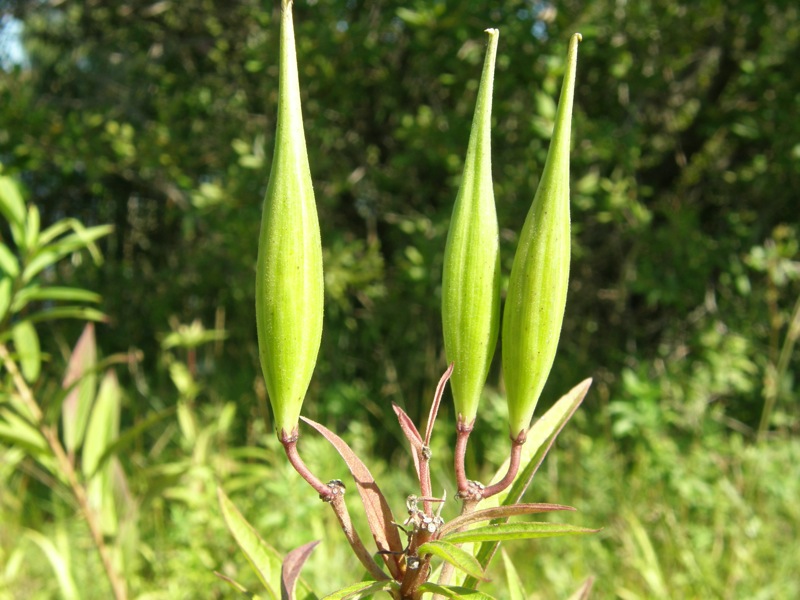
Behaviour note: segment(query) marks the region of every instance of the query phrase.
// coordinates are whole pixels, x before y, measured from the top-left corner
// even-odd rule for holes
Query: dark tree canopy
[[[375,419],[384,418],[391,399],[420,415],[444,366],[439,318],[440,267],[448,223],[464,157],[488,26],[501,29],[494,106],[493,163],[506,278],[519,232],[543,167],[569,35],[581,31],[573,161],[574,260],[564,333],[549,398],[589,373],[598,377],[601,400],[636,396],[634,381],[683,378],[682,385],[660,385],[661,397],[699,408],[717,400],[736,418],[754,426],[762,403],[759,375],[777,351],[798,288],[797,255],[800,124],[798,113],[800,19],[794,2],[742,0],[723,2],[494,2],[299,0],[294,7],[306,131],[323,232],[327,297],[322,357],[312,391],[328,416],[346,415],[354,403],[363,403]],[[114,322],[100,336],[109,349],[139,346],[153,363],[158,356],[157,337],[173,316],[184,322],[200,317],[209,327],[222,316],[231,338],[210,376],[228,384],[233,398],[249,397],[258,372],[253,309],[253,270],[260,211],[272,151],[277,83],[278,4],[241,0],[49,2],[3,2],[23,24],[25,63],[0,73],[0,161],[5,172],[19,176],[49,222],[69,214],[90,223],[114,223],[102,269],[84,272],[85,284],[101,292]],[[691,385],[703,380],[706,392],[697,396]]]

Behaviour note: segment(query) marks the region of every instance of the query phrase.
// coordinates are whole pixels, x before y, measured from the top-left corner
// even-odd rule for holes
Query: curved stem
[[[520,464],[522,447],[526,441],[527,431],[522,431],[517,437],[511,439],[511,445],[509,463],[508,469],[504,477],[498,482],[483,489],[481,496],[484,500],[504,490],[512,484],[518,472]]]
[[[287,457],[291,465],[318,494],[323,501],[330,502],[333,497],[333,493],[330,487],[317,478],[308,468],[300,456],[297,448],[297,444],[299,437],[299,433],[296,428],[291,434],[287,434],[282,430],[278,436],[280,441],[284,448]]]
[[[283,430],[278,436],[290,463],[298,473],[318,493],[321,500],[329,503],[336,516],[342,530],[354,553],[361,563],[374,578],[379,581],[388,579],[388,577],[377,564],[354,528],[344,499],[345,487],[341,481],[335,480],[325,484],[310,471],[300,456],[296,446],[299,438],[299,432],[296,428],[291,434],[286,434]]]

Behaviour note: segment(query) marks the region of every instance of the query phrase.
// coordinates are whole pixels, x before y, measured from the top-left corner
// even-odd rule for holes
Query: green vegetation
[[[569,34],[582,32],[572,137],[572,261],[566,314],[555,363],[533,419],[576,382],[591,374],[595,382],[585,402],[549,454],[523,501],[567,503],[581,510],[569,522],[604,529],[593,536],[503,544],[485,591],[503,599],[521,597],[507,566],[514,563],[529,598],[568,597],[591,575],[598,598],[797,598],[800,462],[797,386],[800,303],[798,69],[800,13],[784,2],[671,3],[353,2],[316,0],[295,6],[304,123],[320,223],[325,277],[325,330],[303,413],[340,434],[368,464],[398,516],[417,486],[390,403],[400,404],[416,423],[422,421],[446,363],[440,317],[445,243],[479,86],[487,26],[500,29],[492,107],[492,167],[500,237],[500,272],[510,274],[518,237],[546,161]],[[302,574],[315,589],[327,594],[361,575],[331,515],[286,462],[269,412],[254,323],[256,242],[276,126],[279,8],[246,0],[225,6],[204,2],[133,4],[117,1],[49,4],[22,0],[9,5],[23,26],[24,63],[0,62],[0,319],[0,598],[109,598],[109,568],[126,581],[130,598],[222,598],[233,592],[214,570],[255,590],[257,582],[223,522],[216,491],[219,484],[245,517],[281,554],[321,538]],[[507,456],[508,420],[498,356],[492,364],[465,462],[469,474],[487,482]],[[303,426],[302,454],[313,472],[350,482],[348,471],[328,445]],[[452,434],[432,439],[434,477],[453,495]],[[455,416],[449,390],[440,413],[439,432],[454,431]],[[346,498],[363,539],[371,536],[352,492]],[[458,508],[450,502],[442,516],[452,521]],[[99,506],[92,524],[85,507]]]

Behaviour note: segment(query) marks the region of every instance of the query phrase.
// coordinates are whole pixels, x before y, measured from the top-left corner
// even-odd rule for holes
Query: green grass
[[[796,567],[800,562],[800,506],[800,440],[779,436],[758,447],[736,434],[717,432],[710,435],[675,439],[662,432],[616,441],[586,434],[587,419],[581,418],[566,428],[528,492],[525,500],[566,503],[580,510],[558,518],[579,525],[604,528],[596,535],[506,544],[531,599],[567,598],[589,575],[596,578],[593,598],[667,598],[776,599],[800,597]],[[219,426],[221,408],[208,407],[198,417],[199,431],[206,431],[207,444],[188,446],[176,426],[162,454],[129,457],[128,470],[131,488],[141,499],[137,532],[140,540],[131,583],[134,597],[149,599],[228,598],[235,593],[212,574],[215,569],[256,588],[254,576],[225,528],[216,505],[215,487],[221,481],[233,500],[264,537],[282,553],[314,539],[323,539],[302,574],[323,595],[361,577],[361,569],[353,559],[330,511],[288,466],[274,437],[257,431],[256,439],[267,440],[264,448],[243,448],[229,445],[225,428]],[[85,599],[108,598],[108,589],[86,529],[63,499],[32,489],[30,469],[8,469],[8,460],[0,482],[0,600],[57,598],[58,585],[41,551],[23,536],[26,527],[38,529],[68,551],[74,578]],[[415,492],[409,460],[394,466],[366,459],[400,521],[406,495]],[[350,479],[342,462],[324,441],[307,433],[300,450],[321,477]],[[498,555],[485,591],[506,599],[504,569]],[[349,486],[351,512],[365,540],[369,539],[353,486]],[[374,440],[356,423],[344,437],[368,449]],[[14,457],[0,447],[0,457]],[[452,482],[445,482],[452,499]]]

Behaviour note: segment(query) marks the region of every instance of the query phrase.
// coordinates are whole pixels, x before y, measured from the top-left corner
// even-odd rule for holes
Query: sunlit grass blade
[[[81,600],[81,595],[79,592],[71,572],[68,560],[62,554],[50,539],[35,531],[29,530],[25,535],[42,550],[51,566],[58,582],[61,598],[64,600]]]

